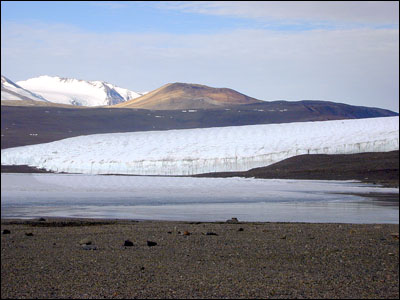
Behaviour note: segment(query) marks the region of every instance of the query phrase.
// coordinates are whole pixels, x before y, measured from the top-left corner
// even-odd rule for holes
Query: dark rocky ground
[[[399,295],[399,256],[398,225],[382,224],[359,225],[349,224],[259,223],[200,223],[147,221],[77,220],[52,219],[43,221],[18,221],[2,220],[1,231],[8,229],[10,233],[1,235],[1,298],[194,298],[324,298],[328,299],[359,298],[386,298],[397,299]],[[134,246],[123,246],[128,239]]]

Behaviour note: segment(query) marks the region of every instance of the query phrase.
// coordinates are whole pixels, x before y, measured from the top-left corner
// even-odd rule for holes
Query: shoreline
[[[289,177],[291,176],[248,176],[244,174],[245,172],[233,172],[229,174],[216,173],[187,175],[146,175],[124,174],[92,174],[90,175],[113,176],[127,176],[138,177],[147,176],[156,177],[181,177],[204,178],[229,178],[233,177],[261,179],[277,179],[300,180],[342,181],[355,181],[366,184],[370,184],[378,187],[393,188],[399,188],[399,178],[393,179],[394,178],[386,179],[384,178],[371,180],[367,178],[342,178],[322,176],[316,177],[300,176],[302,177],[295,176]],[[22,165],[1,165],[1,174],[44,174],[87,175],[89,174],[77,173],[54,172],[44,169]]]
[[[204,222],[148,221],[104,219],[45,218],[45,220],[1,220],[2,265],[1,298],[209,298],[399,298],[399,257],[398,224],[283,223],[263,222]],[[123,246],[126,240],[132,241],[133,246]],[[5,229],[9,230],[10,234],[3,234]]]

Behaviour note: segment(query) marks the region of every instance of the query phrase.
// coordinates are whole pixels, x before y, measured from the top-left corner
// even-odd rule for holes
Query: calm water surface
[[[399,223],[399,208],[398,201],[399,189],[377,187],[352,181],[281,180],[274,179],[221,178],[154,177],[148,176],[116,176],[49,174],[1,174],[1,218],[65,217],[168,220],[193,221],[223,221],[235,217],[242,221],[287,222],[324,222],[347,223]],[[392,194],[397,201],[387,201],[356,195],[372,193],[376,195]]]

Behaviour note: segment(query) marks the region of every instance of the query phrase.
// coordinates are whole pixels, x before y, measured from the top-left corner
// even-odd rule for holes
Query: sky
[[[202,84],[210,86],[231,88],[252,97],[265,101],[280,100],[296,101],[303,100],[324,100],[364,106],[379,107],[399,112],[399,1],[393,1],[281,1],[121,1],[1,1],[1,74],[15,82],[42,75],[56,76],[86,80],[101,80],[138,92],[150,91],[170,82],[181,82]]]

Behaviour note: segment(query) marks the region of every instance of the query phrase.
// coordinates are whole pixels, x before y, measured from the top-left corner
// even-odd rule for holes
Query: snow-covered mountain
[[[26,89],[45,98],[54,103],[78,105],[79,106],[96,106],[113,105],[142,96],[143,94],[119,87],[109,83],[101,81],[87,81],[70,78],[66,78],[46,76],[40,76],[23,81],[18,81],[17,84]]]
[[[304,122],[280,124],[256,125],[195,129],[102,134],[73,137],[49,143],[5,149],[1,151],[1,163],[5,165],[26,165],[42,168],[56,172],[95,174],[176,175],[187,175],[212,172],[241,171],[269,165],[293,156],[304,154],[346,154],[368,152],[385,152],[399,149],[399,117],[392,117],[314,122]]]
[[[30,101],[31,100],[37,101],[48,102],[46,99],[41,96],[23,88],[4,76],[2,74],[1,77],[1,100],[23,101],[26,100]]]

